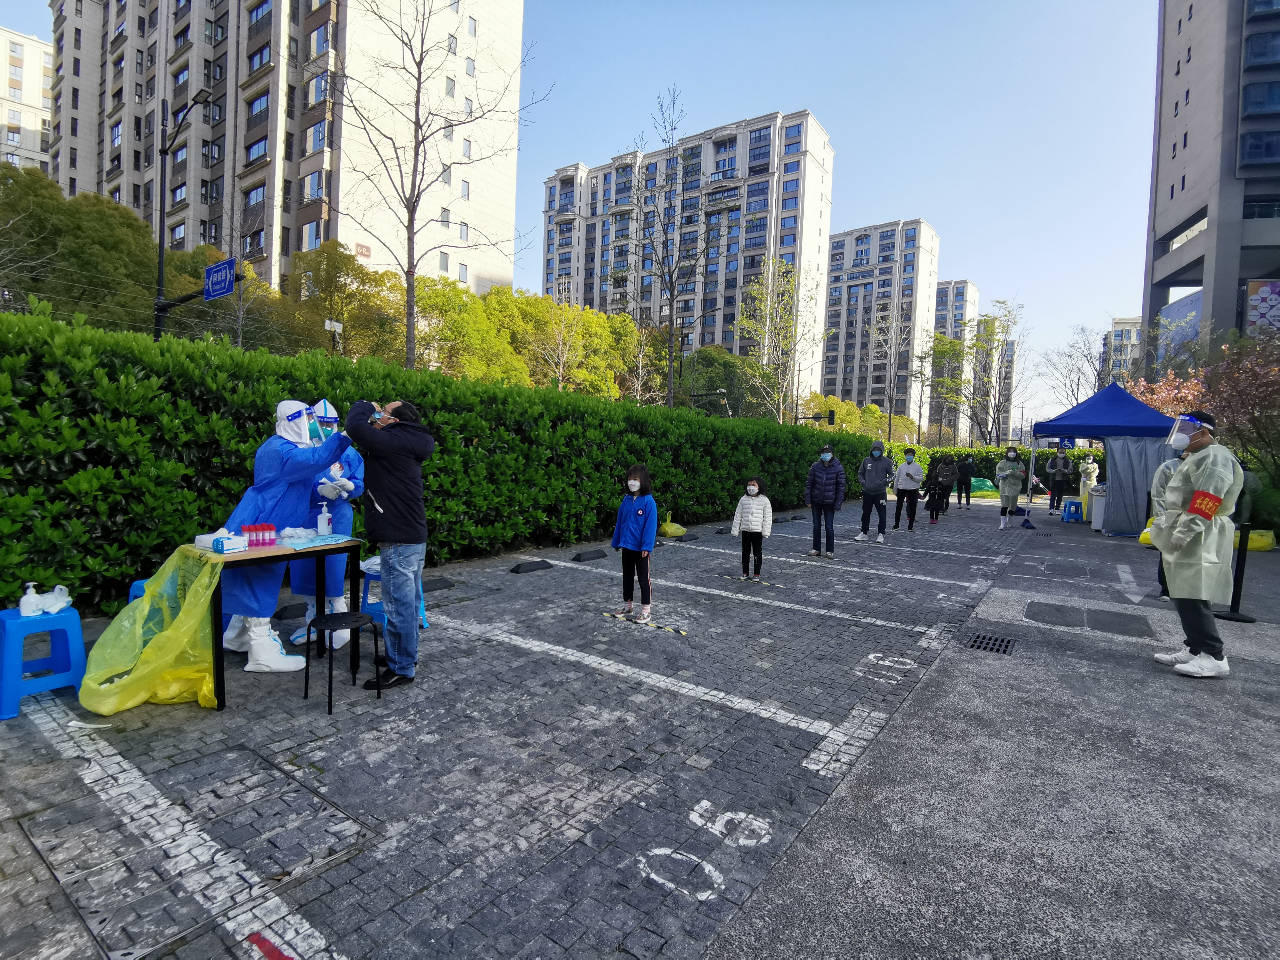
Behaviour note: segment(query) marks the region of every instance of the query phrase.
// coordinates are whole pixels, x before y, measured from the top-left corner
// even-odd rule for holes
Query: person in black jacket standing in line
[[[351,406],[346,421],[346,431],[365,460],[364,520],[367,537],[380,547],[383,609],[386,615],[386,664],[379,679],[384,689],[413,682],[416,671],[418,640],[418,602],[427,536],[422,470],[423,462],[433,454],[435,442],[412,403],[396,400],[383,407],[369,401],[359,401]],[[365,682],[365,689],[376,689],[375,679]]]
[[[812,547],[809,556],[820,556],[822,524],[825,518],[826,542],[826,557],[834,557],[834,513],[842,508],[846,484],[845,471],[839,460],[834,458],[833,447],[829,444],[823,447],[818,460],[811,465],[806,482],[805,501],[812,509],[813,528]]]
[[[972,482],[975,476],[976,466],[972,455],[967,455],[957,463],[958,477],[956,487],[957,506],[959,510],[963,506],[967,509],[971,509]]]

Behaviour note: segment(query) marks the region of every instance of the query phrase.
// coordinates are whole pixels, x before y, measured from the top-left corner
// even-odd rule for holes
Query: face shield
[[[322,399],[313,407],[320,443],[340,431],[340,420],[337,409],[326,399]]]
[[[1213,428],[1193,417],[1186,415],[1181,415],[1176,418],[1166,441],[1167,444],[1180,451],[1187,447],[1192,437],[1201,430],[1209,430],[1212,434]]]
[[[311,446],[310,430],[314,420],[310,407],[300,401],[288,400],[280,402],[276,409],[276,434],[300,447]]]

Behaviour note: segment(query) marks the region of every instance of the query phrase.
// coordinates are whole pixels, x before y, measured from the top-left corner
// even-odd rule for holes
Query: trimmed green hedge
[[[852,474],[871,446],[868,437],[824,433],[764,421],[713,419],[692,411],[637,407],[572,394],[456,381],[433,373],[407,371],[370,360],[353,363],[318,353],[289,358],[235,349],[222,342],[198,342],[113,332],[55,322],[46,314],[0,316],[0,600],[15,605],[25,580],[68,585],[80,610],[118,610],[132,580],[149,576],[177,545],[222,524],[251,480],[252,454],[273,429],[275,405],[282,399],[331,400],[343,411],[357,399],[407,399],[418,405],[439,446],[425,468],[431,561],[486,554],[525,544],[563,544],[607,535],[611,531],[626,469],[634,461],[649,465],[659,510],[689,524],[729,517],[749,475],[759,475],[778,509],[801,503],[806,472],[822,444],[830,441]]]

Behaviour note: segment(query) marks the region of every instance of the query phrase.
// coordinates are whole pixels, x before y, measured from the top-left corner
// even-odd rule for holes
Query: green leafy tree
[[[797,368],[802,356],[812,349],[813,344],[802,316],[802,304],[794,267],[777,257],[765,261],[763,271],[745,285],[742,299],[743,307],[739,321],[739,336],[748,343],[748,355],[757,360],[759,374],[754,377],[754,387],[778,423],[787,420],[788,409],[795,402]]]
[[[417,363],[450,376],[527,386],[530,381],[528,367],[512,346],[510,333],[500,328],[488,314],[483,300],[461,283],[440,277],[417,277],[417,334],[416,339]]]
[[[374,271],[365,266],[346,246],[331,239],[313,250],[295,253],[286,291],[287,309],[291,310],[301,326],[313,331],[323,331],[328,320],[342,325],[341,333],[332,337],[340,354],[352,358],[374,354],[390,361],[396,352],[403,356],[403,290],[395,273]]]

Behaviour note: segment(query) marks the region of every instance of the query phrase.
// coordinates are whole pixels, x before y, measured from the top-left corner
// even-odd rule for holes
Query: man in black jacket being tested
[[[346,431],[365,460],[364,522],[368,539],[380,547],[382,601],[386,618],[386,664],[380,678],[383,689],[413,682],[416,669],[418,641],[418,606],[427,535],[421,464],[433,454],[435,442],[414,406],[406,401],[394,401],[382,407],[368,400],[352,404],[346,420]],[[364,683],[367,690],[376,688],[372,678]]]

